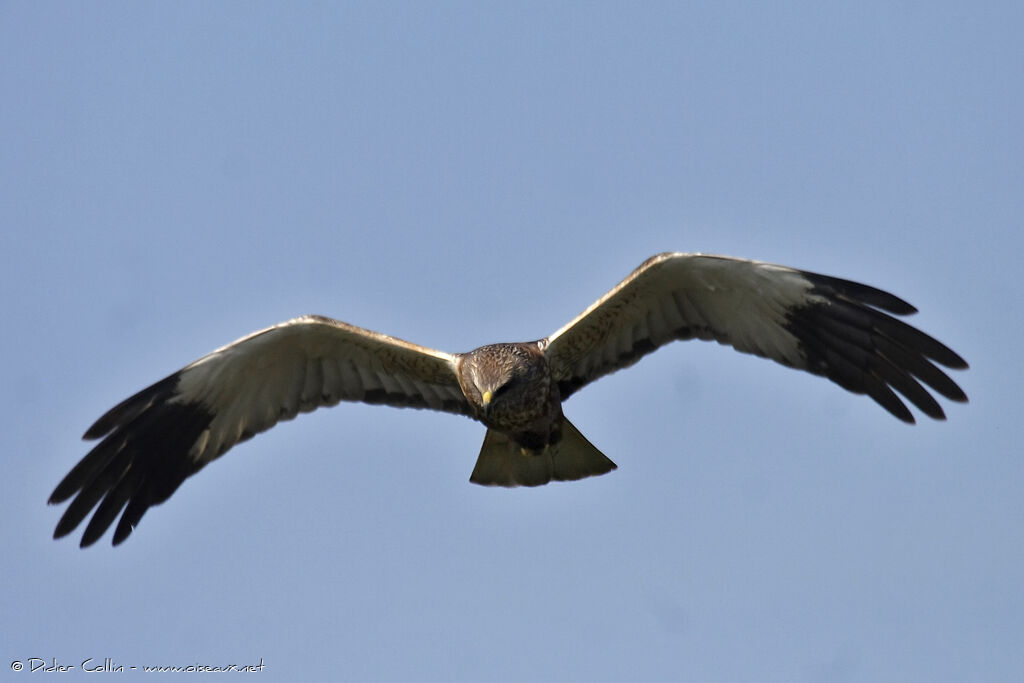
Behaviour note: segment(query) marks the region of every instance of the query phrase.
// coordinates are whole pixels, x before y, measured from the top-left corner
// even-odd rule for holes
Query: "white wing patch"
[[[729,344],[740,351],[768,356],[790,365],[799,363],[799,341],[786,327],[786,310],[824,300],[812,292],[813,283],[796,270],[767,263],[702,254],[663,254],[649,260],[581,315],[549,337],[546,353],[557,375],[591,379],[628,365],[651,350],[676,339],[695,338]]]
[[[203,404],[215,416],[188,454],[197,461],[211,461],[234,444],[298,414],[343,401],[365,401],[465,413],[463,397],[454,370],[454,356],[325,318],[308,316],[266,328],[210,353],[182,370],[175,397],[169,402]]]

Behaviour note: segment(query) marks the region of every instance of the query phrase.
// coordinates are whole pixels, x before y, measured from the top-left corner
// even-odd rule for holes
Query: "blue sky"
[[[1018,3],[341,3],[6,3],[0,6],[0,280],[7,322],[3,336],[2,622],[3,669],[33,657],[79,667],[86,657],[126,666],[264,664],[263,679],[478,680],[920,681],[1009,680],[1024,670],[1024,514],[1019,341],[1024,331],[1017,287],[1024,195],[1022,6]],[[536,339],[556,330],[654,252],[705,251],[772,261],[866,282],[905,297],[922,311],[912,321],[965,356],[973,368],[956,376],[972,403],[946,406],[950,420],[905,427],[869,400],[820,380],[704,342],[673,345],[572,397],[565,413],[620,469],[600,478],[527,490],[496,490],[467,483],[485,430],[464,417],[348,404],[300,417],[230,451],[148,515],[119,548],[49,538],[62,510],[44,504],[53,486],[87,450],[78,437],[101,413],[126,396],[238,336],[300,314],[319,313],[456,353],[493,341]]]

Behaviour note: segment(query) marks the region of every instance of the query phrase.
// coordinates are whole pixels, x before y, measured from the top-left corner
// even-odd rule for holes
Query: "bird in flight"
[[[112,544],[124,542],[150,506],[165,502],[185,480],[238,443],[300,413],[346,401],[430,409],[472,417],[488,427],[470,482],[486,485],[533,486],[603,474],[617,467],[564,417],[561,403],[590,382],[628,366],[670,341],[695,339],[713,340],[829,379],[853,393],[866,394],[901,421],[914,423],[914,417],[897,392],[931,419],[946,419],[942,408],[924,385],[951,401],[967,402],[965,392],[936,365],[965,370],[968,364],[947,346],[895,317],[917,312],[913,306],[889,293],[859,283],[757,261],[703,254],[665,253],[650,258],[577,317],[547,338],[529,342],[492,344],[453,355],[321,316],[304,316],[256,332],[212,352],[113,407],[90,427],[83,438],[100,441],[59,483],[48,500],[52,505],[73,498],[55,528],[55,539],[69,534],[96,508],[84,532],[81,547],[95,543],[119,516]]]

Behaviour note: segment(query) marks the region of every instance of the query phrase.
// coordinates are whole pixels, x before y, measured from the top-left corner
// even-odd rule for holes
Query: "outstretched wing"
[[[965,360],[940,342],[882,311],[905,316],[917,309],[895,296],[866,285],[771,264],[728,257],[696,254],[666,253],[651,258],[569,324],[548,337],[545,353],[564,398],[589,382],[629,365],[668,342],[695,338],[729,344],[739,351],[756,354],[792,367],[827,377],[852,392],[868,395],[899,419],[913,424],[913,415],[893,390],[898,392],[931,418],[944,419],[943,410],[921,382],[948,399],[963,402],[968,397],[935,363],[959,370],[967,367]]]
[[[165,501],[186,478],[239,442],[297,415],[344,400],[431,409],[468,415],[472,412],[462,393],[454,368],[454,356],[320,316],[306,316],[261,330],[213,352],[115,406],[86,431],[84,439],[102,439],[57,486],[48,502],[57,504],[75,496],[56,527],[55,539],[68,534],[99,504],[83,535],[82,548],[96,542],[124,508],[112,539],[115,546],[125,539],[150,506]]]

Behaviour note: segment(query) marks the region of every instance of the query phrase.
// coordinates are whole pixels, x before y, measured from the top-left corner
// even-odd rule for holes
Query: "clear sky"
[[[1024,193],[1024,9],[1020,2],[515,3],[23,2],[0,3],[0,289],[5,310],[0,391],[4,474],[0,496],[0,669],[35,658],[79,668],[86,658],[126,666],[264,664],[262,679],[545,681],[1007,681],[1024,672],[1024,460],[1021,453],[1020,254]],[[871,402],[825,381],[708,343],[675,344],[571,398],[566,415],[620,467],[604,477],[528,490],[487,489],[467,483],[485,430],[466,418],[349,403],[298,418],[234,449],[150,511],[124,546],[110,548],[109,534],[88,551],[50,537],[63,508],[44,504],[53,487],[88,449],[78,437],[106,408],[216,347],[297,314],[320,313],[455,353],[489,342],[536,339],[557,329],[651,255],[664,250],[702,251],[767,260],[866,282],[901,295],[922,310],[912,321],[965,356],[973,369],[955,375],[972,399],[968,406],[944,403],[950,420],[907,427]]]

